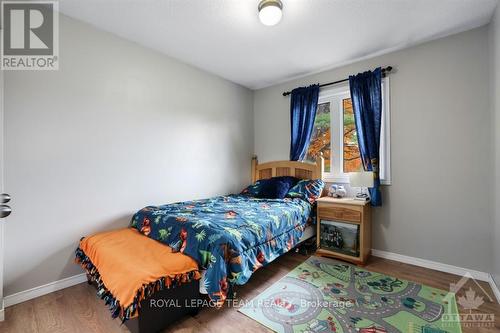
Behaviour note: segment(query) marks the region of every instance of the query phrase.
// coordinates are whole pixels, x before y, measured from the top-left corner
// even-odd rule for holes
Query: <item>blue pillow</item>
[[[269,179],[263,184],[261,189],[257,196],[259,198],[277,199],[281,199],[285,198],[285,197],[288,192],[290,188],[290,184],[284,181]]]
[[[273,191],[269,188],[273,186],[271,184],[278,182],[283,182],[289,184],[287,191],[298,183],[299,179],[295,177],[289,176],[281,176],[277,177],[272,178],[259,180],[255,182],[255,184],[250,185],[246,188],[242,190],[243,191],[239,194],[253,196],[253,197],[270,198],[268,193],[260,197],[260,193],[264,184],[270,184],[265,192]],[[286,194],[280,198],[284,198]],[[277,192],[272,192],[275,194]],[[274,185],[275,186],[279,185]]]
[[[286,196],[292,198],[301,198],[306,200],[310,202],[311,204],[315,202],[321,196],[325,183],[320,179],[316,179],[314,180],[302,180],[298,182],[295,186],[290,189]]]
[[[254,197],[258,196],[259,193],[262,187],[263,183],[264,180],[259,180],[254,183],[250,185],[241,191],[243,192],[239,193],[243,195],[248,195]]]
[[[300,179],[295,177],[289,176],[277,176],[279,177],[274,177],[269,180],[276,181],[281,181],[287,183],[288,183],[290,188],[294,187],[300,180]]]

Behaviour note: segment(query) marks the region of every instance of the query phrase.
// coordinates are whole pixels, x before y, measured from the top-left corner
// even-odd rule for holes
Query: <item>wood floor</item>
[[[6,321],[0,324],[0,333],[26,333],[35,332],[39,333],[76,332],[86,333],[95,332],[109,333],[118,332],[129,332],[127,328],[121,325],[119,320],[112,320],[108,310],[102,301],[96,297],[96,292],[93,287],[84,283],[7,308],[5,313]],[[197,315],[193,317],[186,317],[169,328],[165,332],[187,333],[192,332],[209,332],[213,333],[236,332],[271,332],[258,323],[239,313],[236,308],[224,308],[222,309],[204,309]],[[460,277],[393,261],[372,257],[365,268],[369,270],[447,290],[450,284],[458,281]],[[244,299],[250,299],[256,296],[296,266],[308,258],[296,253],[288,253],[266,267],[256,272],[247,284],[237,288],[237,298]],[[495,301],[491,302],[486,298],[484,303],[480,308],[481,312],[493,313],[496,318],[495,328],[489,329],[474,327],[463,327],[463,333],[484,332],[500,332],[500,307]],[[482,287],[493,297],[493,293],[487,283],[481,283]],[[470,286],[474,288],[473,284],[469,281]]]

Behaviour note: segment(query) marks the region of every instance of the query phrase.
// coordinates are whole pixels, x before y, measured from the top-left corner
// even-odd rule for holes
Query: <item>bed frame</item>
[[[316,163],[293,161],[276,161],[259,164],[258,161],[257,156],[253,156],[251,166],[251,175],[252,183],[258,180],[281,176],[292,176],[301,179],[322,179],[324,168],[324,160],[321,154],[316,160]]]

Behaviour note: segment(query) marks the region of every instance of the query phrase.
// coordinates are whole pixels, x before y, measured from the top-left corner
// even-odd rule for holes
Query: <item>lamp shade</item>
[[[370,188],[374,186],[374,183],[373,172],[351,172],[353,173],[349,173],[350,186],[353,187],[366,187]]]

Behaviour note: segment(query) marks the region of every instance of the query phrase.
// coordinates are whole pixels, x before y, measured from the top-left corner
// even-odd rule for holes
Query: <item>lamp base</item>
[[[358,192],[354,198],[353,198],[354,200],[365,201],[369,201],[370,199],[369,195],[365,193],[359,192],[359,194]]]

